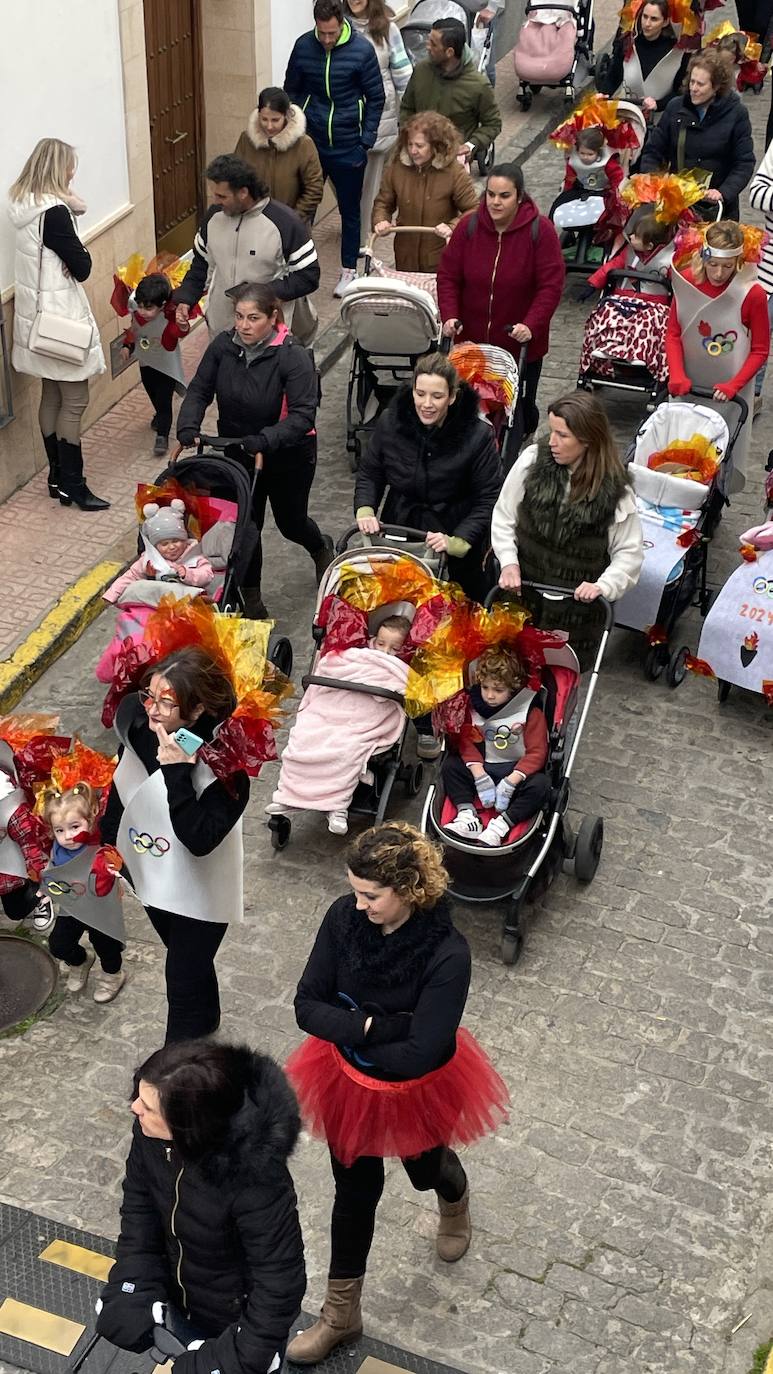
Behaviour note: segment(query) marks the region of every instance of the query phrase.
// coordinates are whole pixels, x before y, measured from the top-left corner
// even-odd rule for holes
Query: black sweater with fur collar
[[[101,1297],[104,1305],[97,1324],[100,1334],[125,1349],[144,1350],[151,1344],[153,1300],[169,1300],[187,1316],[198,1334],[208,1337],[198,1351],[187,1352],[175,1361],[177,1374],[266,1374],[278,1350],[282,1350],[306,1289],[303,1248],[294,1189],[287,1162],[301,1128],[296,1100],[280,1068],[271,1059],[244,1046],[235,1048],[234,1073],[245,1082],[244,1104],[232,1118],[226,1140],[195,1163],[184,1161],[169,1142],[144,1136],[136,1121],[127,1163],[116,1261]]]
[[[403,1080],[419,1077],[445,1064],[455,1052],[456,1032],[463,1014],[470,983],[471,957],[466,938],[452,925],[447,902],[443,900],[432,910],[415,912],[403,926],[386,936],[357,907],[353,894],[336,899],[326,914],[296,992],[295,1005],[297,1024],[307,1033],[357,1053],[356,1066],[372,1077],[387,1080]],[[364,1029],[368,1016],[374,1017],[367,1035]]]

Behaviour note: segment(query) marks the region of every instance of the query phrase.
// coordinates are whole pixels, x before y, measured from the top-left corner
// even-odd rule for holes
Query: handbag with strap
[[[31,352],[80,365],[85,363],[93,343],[94,328],[92,320],[74,320],[47,310],[43,310],[40,305],[43,243],[43,215],[39,222],[39,243],[36,311],[27,345]]]

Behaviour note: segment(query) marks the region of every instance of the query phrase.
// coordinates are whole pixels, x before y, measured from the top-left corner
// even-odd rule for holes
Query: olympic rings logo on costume
[[[752,586],[755,593],[768,596],[773,600],[773,578],[768,579],[759,575],[753,581]]]
[[[715,358],[733,351],[738,336],[737,331],[731,330],[724,333],[718,333],[709,337],[703,337],[702,342],[703,347],[710,356]]]
[[[500,725],[495,729],[488,729],[484,731],[484,737],[487,743],[493,743],[494,748],[498,750],[504,750],[508,748],[511,742],[521,731],[522,727],[519,726],[512,729],[506,725]]]
[[[129,841],[137,854],[147,854],[153,857],[162,857],[168,852],[171,846],[169,840],[164,837],[155,837],[145,832],[139,832],[132,826],[129,830]]]
[[[70,883],[62,879],[52,879],[46,881],[45,886],[47,895],[51,897],[61,897],[70,896],[77,899],[85,895],[86,891],[86,885],[80,882],[76,882]]]

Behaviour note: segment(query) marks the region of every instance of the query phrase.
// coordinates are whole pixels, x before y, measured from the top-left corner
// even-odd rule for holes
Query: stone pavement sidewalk
[[[88,515],[49,500],[42,471],[0,507],[0,545],[3,555],[3,596],[0,602],[0,709],[9,709],[22,686],[34,680],[36,669],[59,650],[49,648],[51,640],[73,638],[96,610],[101,592],[116,571],[114,564],[131,556],[136,532],[134,497],[137,482],[152,480],[164,464],[152,455],[153,436],[148,427],[152,410],[140,384],[86,431],[83,442],[85,468],[91,489],[113,503],[106,514]],[[499,65],[497,88],[504,124],[497,151],[504,157],[524,157],[558,121],[565,108],[561,92],[545,92],[536,98],[530,111],[524,115],[516,101],[517,83],[509,55]],[[315,226],[314,232],[322,267],[322,285],[315,299],[321,322],[316,361],[324,368],[327,353],[342,341],[340,331],[326,329],[338,319],[339,304],[331,295],[338,273],[339,218],[334,209]],[[193,374],[206,344],[206,331],[201,325],[182,346],[187,376]],[[611,0],[602,0],[596,11],[598,49],[610,38],[617,18]],[[90,577],[81,594],[77,582],[86,575]]]

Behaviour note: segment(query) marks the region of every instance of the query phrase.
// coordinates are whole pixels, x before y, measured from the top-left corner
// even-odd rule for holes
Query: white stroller
[[[646,634],[649,647],[643,671],[654,682],[665,673],[665,680],[672,689],[680,685],[686,675],[689,650],[685,645],[672,648],[668,642],[681,615],[693,604],[706,616],[710,597],[706,579],[708,548],[725,505],[724,488],[725,471],[743,421],[743,411],[731,437],[724,417],[707,406],[679,400],[662,403],[641,425],[628,457],[644,539],[644,562],[638,584],[615,604],[615,624]],[[701,471],[700,458],[689,446],[704,441],[713,446],[718,463],[714,472]],[[683,474],[693,470],[703,480],[694,480]],[[674,446],[680,442],[686,446],[682,452]]]

